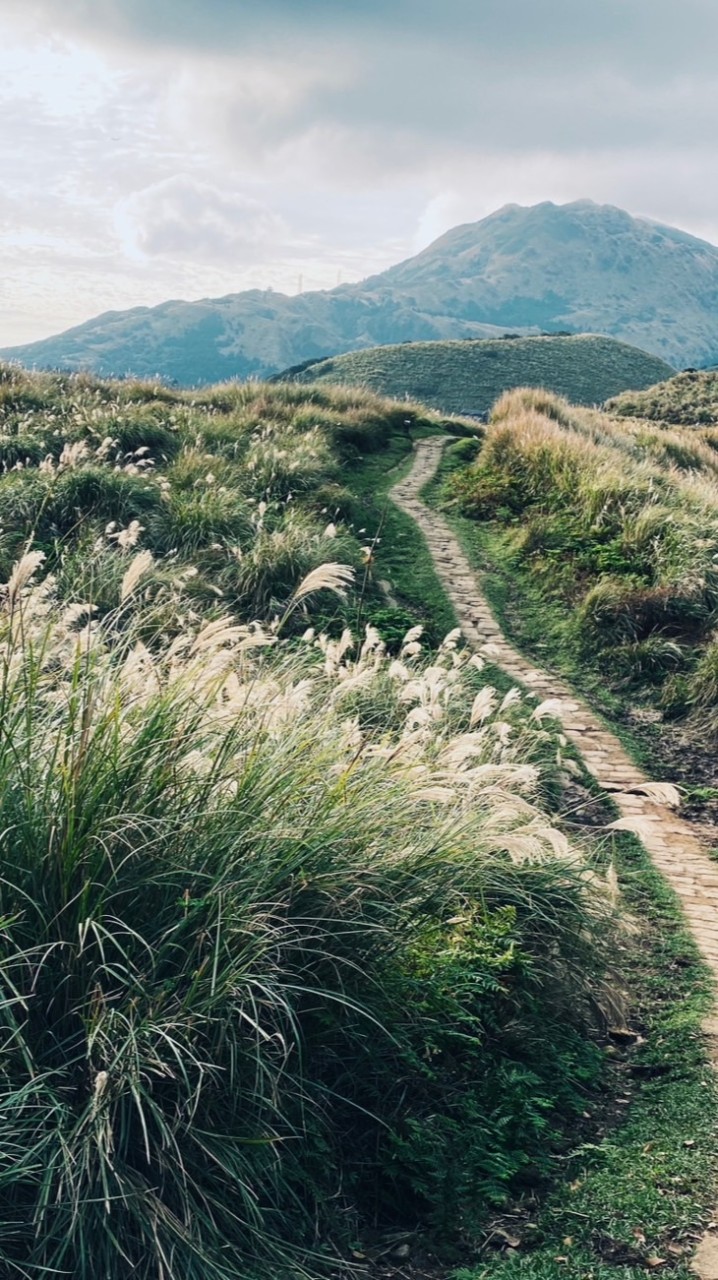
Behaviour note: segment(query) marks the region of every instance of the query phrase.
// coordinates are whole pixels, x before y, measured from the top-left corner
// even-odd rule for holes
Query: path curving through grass
[[[718,865],[710,860],[693,827],[671,809],[642,792],[651,786],[651,779],[631,761],[619,740],[563,680],[528,661],[508,642],[494,616],[458,540],[442,516],[422,503],[420,493],[437,472],[445,439],[432,436],[416,443],[413,470],[393,487],[389,494],[398,507],[414,519],[425,538],[437,573],[453,605],[465,639],[509,675],[544,699],[556,700],[555,715],[599,786],[609,793],[621,815],[641,827],[640,837],[655,866],[676,893],[698,948],[718,985]],[[718,1280],[718,1238],[714,1232],[707,1232],[696,1254],[693,1266],[703,1280]],[[714,1012],[704,1023],[713,1061],[718,1065],[718,1013]]]

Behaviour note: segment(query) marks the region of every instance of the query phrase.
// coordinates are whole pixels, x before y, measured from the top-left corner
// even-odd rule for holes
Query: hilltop
[[[638,393],[629,391],[612,399],[606,407],[613,414],[624,417],[637,417],[683,425],[718,425],[718,371],[699,372],[687,371]]]
[[[494,340],[456,341],[403,344],[369,349],[314,363],[293,375],[293,381],[361,386],[380,394],[398,398],[409,396],[446,413],[486,414],[502,392],[518,386],[541,386],[580,404],[597,404],[627,388],[643,389],[672,373],[666,362],[617,340],[591,335],[574,336],[547,336]],[[291,370],[278,377],[290,377]]]
[[[406,342],[499,337],[508,329],[526,334],[549,330],[604,334],[634,344],[677,367],[710,365],[718,360],[718,248],[674,228],[636,218],[617,208],[579,201],[561,207],[549,202],[526,208],[511,204],[480,221],[454,228],[417,255],[360,283],[295,296],[257,290],[193,302],[169,301],[157,307],[107,313],[44,341],[5,349],[0,355],[31,367],[85,370],[100,375],[161,376],[184,386],[224,379],[268,376],[292,365],[366,347]]]

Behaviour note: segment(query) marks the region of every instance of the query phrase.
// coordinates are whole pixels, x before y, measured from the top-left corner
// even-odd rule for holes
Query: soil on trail
[[[420,492],[436,473],[446,439],[433,437],[417,442],[412,471],[391,490],[391,499],[415,521],[425,538],[437,572],[453,604],[466,641],[542,700],[555,702],[552,711],[584,761],[587,770],[615,803],[622,817],[638,822],[640,837],[653,862],[677,894],[699,950],[718,981],[718,865],[710,860],[694,826],[642,791],[652,786],[651,779],[633,763],[618,739],[564,681],[527,661],[506,639],[482,593],[474,571],[447,522],[419,499]],[[703,1280],[718,1280],[718,1237],[709,1231],[704,1238],[692,1264]],[[714,1013],[704,1023],[714,1059],[718,1064],[718,1014]]]

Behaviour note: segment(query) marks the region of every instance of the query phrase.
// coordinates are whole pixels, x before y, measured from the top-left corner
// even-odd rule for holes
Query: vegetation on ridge
[[[357,571],[359,586],[345,607],[324,597],[338,627],[377,616],[396,639],[417,621],[433,628],[433,618],[389,606],[373,570],[381,513],[370,498],[360,500],[343,482],[364,456],[388,454],[393,464],[411,448],[411,436],[438,429],[441,420],[416,404],[393,403],[360,391],[230,384],[196,393],[176,393],[156,384],[99,382],[84,376],[28,375],[16,367],[0,367],[0,467],[5,473],[0,486],[0,575],[7,577],[14,562],[30,544],[44,553],[62,594],[91,602],[100,615],[119,604],[122,581],[132,549],[140,548],[151,556],[142,579],[148,626],[171,636],[185,621],[175,610],[178,590],[186,607],[205,615],[227,607],[245,618],[265,618],[280,613],[295,586],[308,571],[327,561],[345,563]]]
[[[718,818],[712,761],[718,722],[717,637],[718,601],[718,440],[715,427],[680,428],[638,419],[619,419],[571,406],[555,397],[527,390],[512,393],[497,404],[479,456],[468,468],[459,465],[449,481],[450,500],[471,519],[483,564],[490,569],[486,586],[509,628],[577,683],[640,744],[653,768],[686,785],[707,817]]]
[[[294,374],[293,381],[362,387],[373,392],[398,398],[407,396],[447,413],[486,414],[501,393],[519,386],[544,387],[579,404],[597,404],[627,388],[642,389],[671,374],[671,368],[661,359],[611,338],[583,334],[574,336],[508,337],[504,339],[408,343],[372,348],[313,362]],[[292,376],[291,370],[278,378]]]
[[[605,405],[606,411],[615,416],[640,418],[687,426],[718,425],[718,371],[686,371],[639,393],[627,392],[612,399]]]

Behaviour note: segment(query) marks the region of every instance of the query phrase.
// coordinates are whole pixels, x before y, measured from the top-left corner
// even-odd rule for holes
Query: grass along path
[[[422,502],[419,495],[436,473],[445,441],[439,437],[418,441],[413,468],[390,492],[396,505],[417,523],[468,643],[485,654],[492,662],[543,700],[555,700],[555,712],[567,737],[581,755],[588,772],[613,801],[629,829],[638,833],[655,867],[676,894],[695,943],[714,979],[718,978],[718,868],[707,855],[692,826],[672,812],[670,788],[654,782],[628,757],[621,743],[564,681],[529,662],[506,640],[481,591],[467,557],[445,519]],[[704,1280],[718,1280],[718,1240],[709,1230],[703,1238],[693,1264]],[[718,1019],[714,1009],[702,1023],[714,1063],[718,1058]]]
[[[373,543],[374,572],[378,580],[385,582],[396,604],[407,611],[407,626],[420,622],[425,628],[425,636],[429,643],[437,644],[458,624],[454,610],[436,570],[425,540],[417,535],[415,522],[389,499],[389,489],[407,476],[414,459],[411,439],[395,433],[381,453],[365,454],[352,470],[349,483],[356,498],[355,522],[366,528],[367,539]]]

